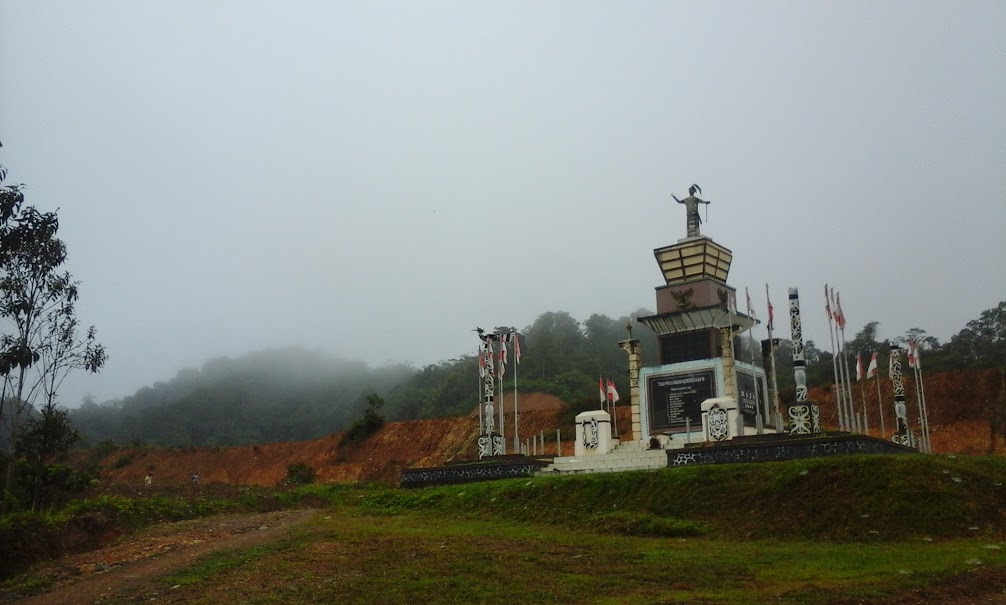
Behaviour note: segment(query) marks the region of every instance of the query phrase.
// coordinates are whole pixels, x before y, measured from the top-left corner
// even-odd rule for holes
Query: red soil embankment
[[[115,483],[141,485],[146,474],[150,473],[155,484],[179,485],[188,482],[193,474],[199,473],[201,483],[222,483],[240,485],[276,485],[285,479],[288,465],[303,461],[315,470],[317,480],[322,482],[397,481],[403,468],[440,466],[450,461],[475,458],[479,425],[476,411],[469,416],[388,423],[364,442],[340,445],[341,433],[312,441],[264,444],[252,446],[207,448],[147,449],[120,449],[108,455],[102,462],[108,480]],[[556,454],[556,428],[562,429],[563,453],[573,453],[573,427],[560,427],[564,404],[557,397],[541,394],[522,394],[519,398],[519,428],[522,441],[544,433],[545,451],[538,454]],[[512,445],[513,397],[503,397],[505,432],[508,448]],[[620,410],[620,429],[629,425],[627,407]]]
[[[285,480],[287,466],[301,461],[314,468],[318,482],[397,481],[403,468],[440,466],[451,461],[475,458],[479,427],[477,409],[468,416],[388,423],[366,441],[340,446],[341,433],[310,441],[239,447],[117,450],[102,460],[109,481],[140,486],[149,471],[156,484],[177,485],[187,483],[192,474],[199,473],[201,483],[216,482],[234,485],[275,485]],[[942,373],[924,377],[933,447],[936,453],[984,454],[990,452],[989,420],[992,408],[999,401],[1003,375],[997,370]],[[540,455],[556,454],[556,429],[561,431],[563,455],[573,454],[574,428],[567,418],[562,400],[543,394],[522,394],[519,398],[519,428],[522,443],[533,435],[544,436],[545,446]],[[881,380],[880,406],[878,406],[876,380],[853,386],[856,410],[862,411],[864,393],[871,435],[888,439],[895,425],[893,413],[893,394],[890,380]],[[811,389],[811,400],[821,406],[825,426],[838,426],[834,394],[828,389]],[[905,387],[910,423],[917,431],[918,415],[914,377],[906,374]],[[512,448],[513,394],[506,394],[500,402],[504,410],[504,431],[508,449]],[[630,437],[630,411],[627,402],[618,411],[618,428],[623,439]],[[879,419],[882,410],[887,435],[880,435]],[[996,452],[1006,451],[1006,443],[999,442]],[[131,456],[127,464],[118,463]]]
[[[922,376],[932,444],[934,453],[990,454],[991,438],[989,423],[993,407],[1000,401],[1002,386],[1002,370],[987,370],[951,372]],[[881,379],[879,405],[878,400],[877,379],[853,383],[853,396],[856,413],[862,413],[864,408],[864,395],[870,435],[889,439],[895,428],[893,385],[890,379]],[[838,427],[838,420],[834,390],[816,388],[810,390],[810,400],[820,406],[824,423],[830,427]],[[905,373],[903,382],[909,423],[913,431],[918,432],[919,406],[914,372],[909,369]],[[880,422],[882,412],[886,435],[880,435]],[[996,452],[1006,451],[1006,444],[998,443]]]

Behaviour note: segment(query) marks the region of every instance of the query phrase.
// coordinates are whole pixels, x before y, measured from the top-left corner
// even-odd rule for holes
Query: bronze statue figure
[[[682,201],[672,194],[676,202],[686,205],[687,225],[687,237],[696,237],[700,235],[700,230],[699,226],[702,222],[699,212],[699,204],[705,204],[708,206],[711,202],[703,200],[697,197],[696,193],[702,194],[701,188],[694,183],[689,189],[689,196]]]

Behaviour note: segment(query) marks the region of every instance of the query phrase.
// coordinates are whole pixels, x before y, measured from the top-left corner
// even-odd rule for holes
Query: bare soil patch
[[[306,520],[316,512],[312,509],[246,514],[228,514],[181,522],[161,524],[122,538],[114,545],[86,553],[66,557],[37,567],[31,577],[48,579],[51,583],[42,593],[29,596],[1,595],[0,600],[26,605],[76,605],[91,604],[109,599],[127,599],[146,590],[160,577],[188,566],[204,555],[225,549],[253,547],[280,539],[295,525]]]

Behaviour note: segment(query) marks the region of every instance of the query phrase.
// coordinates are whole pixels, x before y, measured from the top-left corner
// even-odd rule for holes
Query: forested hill
[[[101,404],[87,403],[72,412],[72,419],[89,445],[108,438],[121,443],[138,442],[167,446],[233,445],[310,439],[341,431],[361,415],[372,392],[382,396],[386,403],[382,411],[390,421],[469,414],[478,402],[478,362],[473,354],[419,368],[401,365],[376,368],[313,351],[293,348],[252,353],[233,359],[222,358],[208,362],[199,370],[183,370],[173,379],[144,388],[121,400]],[[561,398],[577,410],[597,406],[597,377],[612,378],[627,401],[627,356],[616,344],[626,338],[627,315],[616,319],[596,314],[581,322],[564,312],[545,312],[532,325],[519,330],[523,354],[519,368],[512,359],[504,379],[509,390],[516,372],[520,392],[544,392]],[[917,328],[893,341],[902,342],[910,336],[921,341],[927,372],[989,368],[1006,369],[1006,301],[980,315],[944,344]],[[890,340],[877,341],[878,322],[868,322],[848,344],[850,374],[855,377],[855,352],[881,352],[881,375],[885,375]],[[807,341],[805,351],[809,386],[828,387],[833,377],[832,354]],[[785,401],[793,395],[791,346],[784,340],[777,355],[780,396]],[[633,335],[641,339],[645,365],[656,363],[657,339],[651,330],[634,322]],[[752,359],[746,339],[737,339],[737,352],[742,360]],[[651,314],[642,308],[631,317]],[[496,329],[509,332],[513,327],[503,326]]]
[[[93,443],[105,439],[126,442],[136,441],[161,445],[228,445],[314,438],[340,430],[365,406],[365,395],[374,392],[385,392],[408,379],[415,370],[401,365],[372,369],[362,362],[346,360],[298,347],[250,353],[234,359],[220,358],[206,362],[201,369],[183,369],[172,379],[143,388],[122,400],[98,404],[89,401],[70,413],[72,420],[87,442]]]
[[[293,348],[258,352],[231,359],[221,358],[207,362],[200,370],[184,369],[173,379],[146,387],[123,399],[99,404],[89,401],[71,412],[71,419],[89,445],[109,438],[120,443],[139,442],[162,446],[231,445],[310,439],[340,431],[359,417],[367,406],[366,395],[377,392],[387,402],[381,412],[391,421],[471,413],[478,401],[478,367],[473,354],[419,368],[403,365],[372,368],[361,362],[348,361],[315,351]],[[511,358],[505,378],[509,389],[515,372],[522,392],[545,392],[573,402],[584,399],[596,401],[598,375],[615,379],[621,392],[627,393],[627,356],[616,344],[625,338],[629,315],[615,319],[595,314],[582,323],[565,312],[546,312],[527,328],[519,329],[524,352],[519,369]],[[656,353],[656,336],[638,322],[634,328],[649,356]],[[633,316],[650,314],[641,308]],[[473,333],[473,350],[478,342]]]

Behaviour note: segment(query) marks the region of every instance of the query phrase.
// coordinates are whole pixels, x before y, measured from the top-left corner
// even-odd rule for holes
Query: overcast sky
[[[117,398],[214,357],[289,345],[305,345],[379,365],[391,360],[423,365],[474,351],[474,326],[529,325],[542,311],[564,310],[581,320],[596,312],[616,317],[655,304],[653,288],[663,283],[652,251],[685,236],[685,211],[670,198],[698,182],[712,203],[702,231],[735,252],[730,285],[749,288],[761,311],[768,282],[777,310],[786,308],[786,287],[800,287],[806,337],[830,350],[822,289],[827,281],[841,292],[850,338],[869,320],[879,320],[881,338],[919,326],[943,341],[1006,296],[1006,6],[1005,2],[201,2],[0,2],[0,158],[13,182],[24,182],[29,203],[58,211],[70,255],[67,269],[83,282],[79,318],[96,326],[111,358],[101,375],[74,379],[62,396],[72,406],[88,391],[100,400]]]

